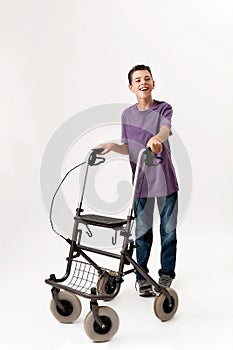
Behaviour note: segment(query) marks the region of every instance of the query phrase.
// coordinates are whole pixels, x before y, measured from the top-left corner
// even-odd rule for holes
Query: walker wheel
[[[115,292],[115,290],[119,288],[120,283],[116,281],[114,277],[116,277],[118,276],[117,272],[113,271],[108,271],[108,274],[112,277],[108,278],[108,276],[101,276],[99,279],[97,283],[97,293],[100,295],[109,295],[109,296]]]
[[[86,317],[84,321],[84,328],[87,335],[91,339],[96,342],[102,342],[109,341],[116,333],[119,327],[119,318],[116,312],[112,308],[104,306],[100,306],[99,309],[99,315],[102,322],[104,323],[105,327],[101,328],[95,320],[92,311],[89,312]]]
[[[50,303],[50,308],[53,315],[57,320],[63,323],[71,323],[73,322],[80,316],[82,308],[81,303],[79,299],[75,294],[65,291],[60,291],[58,294],[59,299],[62,305],[64,306],[65,310],[61,310],[56,304],[53,298]]]
[[[178,298],[177,294],[174,289],[170,288],[166,288],[169,293],[171,296],[171,304],[170,306],[167,297],[162,293],[154,299],[154,311],[156,315],[161,321],[165,321],[169,320],[173,317],[177,310],[178,306]]]

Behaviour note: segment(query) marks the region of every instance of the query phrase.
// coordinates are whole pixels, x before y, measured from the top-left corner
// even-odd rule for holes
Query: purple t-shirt
[[[168,103],[155,100],[151,108],[144,111],[139,111],[136,104],[131,106],[123,111],[122,118],[122,136],[121,141],[128,144],[130,161],[134,181],[134,176],[136,167],[138,154],[141,149],[146,146],[149,139],[160,131],[160,127],[164,125],[171,127],[172,108]],[[157,166],[149,167],[142,161],[137,184],[136,197],[161,197],[169,195],[179,190],[173,163],[172,162],[169,142],[168,140],[163,143],[163,151],[157,155],[163,157],[163,163]]]

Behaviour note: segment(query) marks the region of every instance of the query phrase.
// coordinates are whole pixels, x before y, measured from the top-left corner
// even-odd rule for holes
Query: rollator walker
[[[157,166],[163,161],[162,158],[152,154],[151,150],[147,148],[142,148],[138,155],[131,201],[127,217],[123,219],[113,217],[90,214],[85,214],[82,206],[89,167],[103,163],[106,158],[98,156],[104,149],[94,149],[88,152],[86,159],[85,166],[76,214],[74,218],[74,224],[72,238],[64,238],[70,246],[67,262],[66,272],[63,277],[59,278],[52,274],[44,281],[52,287],[52,299],[50,305],[53,316],[59,321],[63,323],[72,323],[80,316],[82,308],[81,303],[78,296],[90,299],[90,311],[87,315],[84,321],[84,328],[87,335],[94,341],[101,342],[110,340],[117,332],[119,325],[119,318],[115,310],[107,306],[99,306],[98,301],[109,301],[116,297],[119,292],[125,276],[131,273],[139,272],[147,282],[153,286],[155,292],[154,301],[154,311],[156,316],[162,321],[166,321],[171,319],[177,311],[178,303],[178,296],[174,289],[161,286],[153,280],[147,272],[132,258],[134,250],[136,246],[131,233],[134,217],[133,212],[136,189],[138,184],[139,172],[141,164],[144,160],[146,166]],[[89,230],[89,226],[106,228],[104,229],[115,230],[122,238],[123,243],[119,254],[87,246],[81,244],[82,238],[82,233],[81,224],[85,225]],[[88,252],[119,260],[119,265],[117,271],[99,266],[88,254]]]

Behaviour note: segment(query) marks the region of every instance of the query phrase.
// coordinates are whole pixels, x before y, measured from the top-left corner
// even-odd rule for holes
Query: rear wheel
[[[116,282],[116,277],[118,276],[117,272],[113,271],[108,271],[109,276],[101,276],[98,281],[97,286],[97,293],[100,295],[106,295],[106,294],[110,296],[119,288],[120,284],[119,282]]]
[[[161,321],[165,321],[169,320],[173,317],[177,310],[178,306],[178,298],[177,294],[174,289],[170,288],[166,288],[171,296],[171,304],[169,304],[169,302],[165,295],[162,293],[154,299],[154,311],[156,315]]]
[[[99,309],[99,314],[100,318],[104,325],[104,327],[100,327],[97,322],[96,322],[92,311],[89,312],[86,317],[84,321],[84,327],[85,331],[89,338],[96,342],[104,342],[110,340],[116,333],[119,327],[119,318],[116,312],[112,308],[104,306],[100,306]]]
[[[79,299],[75,294],[67,292],[68,291],[61,291],[58,293],[58,297],[60,301],[64,308],[64,310],[63,310],[57,305],[56,304],[54,299],[51,300],[50,304],[50,308],[53,315],[57,320],[63,323],[71,323],[73,322],[80,316],[82,308],[81,303]]]

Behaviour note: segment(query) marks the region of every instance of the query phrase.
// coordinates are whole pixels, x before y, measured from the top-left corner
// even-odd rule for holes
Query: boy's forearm
[[[126,144],[120,144],[122,145],[116,144],[114,143],[112,147],[112,151],[113,151],[120,154],[124,155],[128,155],[129,153],[128,149],[128,145]]]
[[[170,133],[170,129],[167,125],[163,125],[160,129],[159,133],[154,136],[154,137],[162,143],[165,142],[168,138]]]

